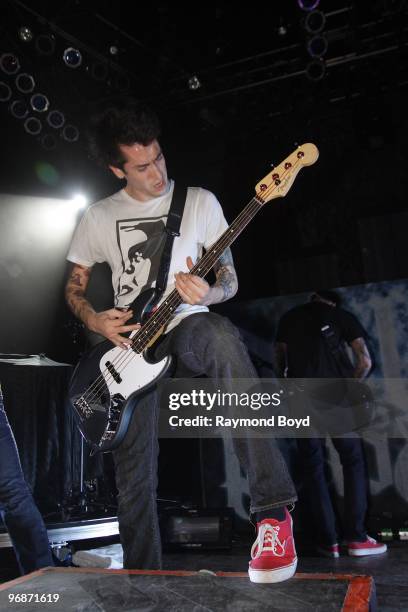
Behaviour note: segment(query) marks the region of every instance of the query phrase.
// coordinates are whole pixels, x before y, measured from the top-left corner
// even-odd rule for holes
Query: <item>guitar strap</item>
[[[188,188],[180,183],[175,183],[167,220],[167,223],[165,228],[166,238],[160,262],[156,283],[156,294],[154,302],[156,305],[166,288],[171,259],[174,238],[180,235],[180,227],[186,200]]]

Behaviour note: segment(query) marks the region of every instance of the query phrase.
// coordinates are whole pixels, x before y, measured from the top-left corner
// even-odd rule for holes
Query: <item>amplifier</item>
[[[163,545],[166,550],[189,549],[226,549],[231,547],[232,542],[233,510],[229,508],[216,509],[198,508],[182,509],[173,508],[160,510],[160,522]]]

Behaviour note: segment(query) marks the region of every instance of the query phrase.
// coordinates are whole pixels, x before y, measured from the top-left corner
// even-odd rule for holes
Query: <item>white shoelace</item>
[[[280,527],[265,523],[260,526],[257,537],[251,549],[251,558],[254,559],[259,557],[263,551],[271,551],[275,556],[282,557],[285,553],[285,544],[279,540],[279,531]],[[258,548],[257,552],[255,553],[256,548]]]

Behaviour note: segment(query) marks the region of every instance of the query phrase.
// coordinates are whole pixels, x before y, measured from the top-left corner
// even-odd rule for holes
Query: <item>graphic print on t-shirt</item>
[[[115,306],[128,307],[139,294],[151,287],[157,276],[165,237],[165,229],[167,214],[160,217],[135,219],[118,220],[116,224],[118,246],[121,254],[123,271],[119,277],[115,298]]]

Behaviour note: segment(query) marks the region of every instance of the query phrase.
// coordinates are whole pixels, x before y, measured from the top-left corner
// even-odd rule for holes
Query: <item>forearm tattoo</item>
[[[230,248],[227,248],[217,261],[214,267],[216,278],[215,286],[221,288],[223,292],[223,301],[227,300],[236,294],[238,286],[236,274],[234,267],[232,255]]]
[[[91,305],[85,297],[85,293],[88,283],[91,271],[91,269],[83,266],[74,265],[66,285],[65,294],[67,302],[72,312],[80,319],[85,322],[86,315],[94,311]]]
[[[352,342],[352,346],[356,359],[354,375],[355,378],[362,379],[367,375],[371,368],[371,358],[366,344],[363,338],[357,338]]]

